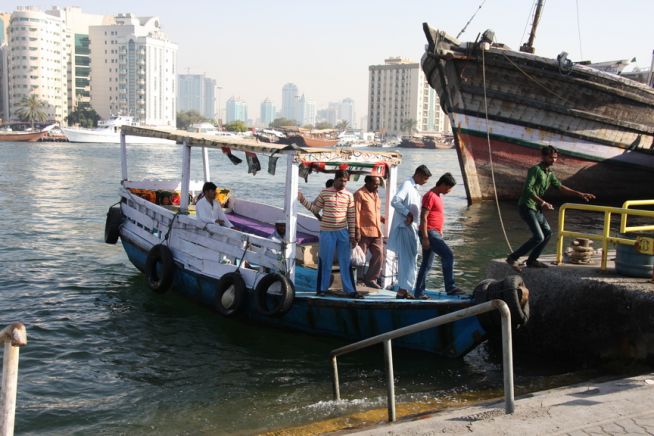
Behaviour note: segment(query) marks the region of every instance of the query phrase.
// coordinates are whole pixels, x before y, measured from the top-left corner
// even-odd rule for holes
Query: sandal
[[[411,300],[415,299],[415,296],[407,291],[406,290],[402,291],[401,290],[396,293],[396,299],[407,299]]]

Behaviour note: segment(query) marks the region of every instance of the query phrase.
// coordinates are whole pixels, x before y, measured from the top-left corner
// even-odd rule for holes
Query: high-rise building
[[[90,53],[89,26],[111,24],[114,17],[83,13],[80,7],[54,7],[45,13],[57,17],[63,20],[68,31],[67,36],[67,75],[68,111],[74,111],[80,103],[90,103],[90,77],[91,71],[90,62],[91,58]]]
[[[339,111],[338,116],[339,120],[347,122],[350,128],[355,128],[355,120],[354,101],[350,98],[346,98],[342,100],[339,106]]]
[[[226,101],[226,123],[230,123],[236,121],[248,122],[247,108],[247,104],[239,98],[231,97]]]
[[[316,108],[315,104],[312,99],[306,97],[303,94],[298,100],[296,106],[296,116],[295,120],[302,126],[307,125],[314,125],[316,121]]]
[[[11,16],[8,31],[7,78],[9,117],[16,119],[22,100],[34,95],[46,103],[45,112],[48,119],[63,122],[68,114],[67,63],[69,54],[67,48],[68,31],[63,20],[31,7],[19,7]]]
[[[260,117],[261,123],[264,127],[268,127],[271,122],[275,119],[276,115],[276,109],[272,102],[268,97],[261,104],[260,113]]]
[[[114,114],[133,116],[135,121],[151,125],[176,126],[176,56],[177,46],[166,38],[165,34],[161,31],[158,17],[137,17],[132,14],[117,14],[112,25],[90,26],[89,31],[91,54],[91,95],[93,106],[101,117],[106,118]]]
[[[440,106],[438,96],[434,89],[430,87],[418,63],[395,57],[386,59],[384,65],[373,65],[369,67],[368,130],[398,135],[416,132],[444,133],[448,128],[448,121]],[[406,127],[410,120],[416,123],[412,132]]]
[[[177,99],[177,111],[188,111],[193,110],[210,119],[214,119],[216,115],[215,111],[216,103],[216,80],[207,77],[203,74],[178,74]]]
[[[298,91],[298,87],[293,83],[286,83],[282,88],[282,101],[281,116],[288,119],[298,121],[297,111]]]

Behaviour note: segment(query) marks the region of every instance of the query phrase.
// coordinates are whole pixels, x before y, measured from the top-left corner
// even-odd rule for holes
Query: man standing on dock
[[[381,225],[384,219],[381,215],[381,201],[378,193],[378,189],[380,185],[380,178],[368,174],[365,178],[365,185],[359,189],[354,194],[356,217],[356,240],[365,254],[370,249],[371,257],[369,263],[368,269],[363,280],[366,286],[376,289],[382,288],[377,282],[382,269],[383,247],[382,229]]]
[[[435,253],[441,258],[444,285],[447,295],[459,295],[465,293],[456,287],[453,272],[454,256],[452,251],[444,240],[442,230],[444,222],[444,208],[442,196],[447,195],[456,184],[454,177],[448,172],[441,176],[435,186],[423,196],[419,232],[422,249],[422,262],[419,270],[414,292],[415,297],[421,299],[430,299],[424,293],[426,286],[426,279],[427,273],[431,268]]]
[[[394,213],[387,248],[395,253],[398,258],[398,284],[397,299],[410,299],[414,298],[411,292],[416,282],[417,260],[419,242],[418,237],[418,223],[421,207],[421,198],[418,187],[425,184],[431,176],[430,170],[424,165],[420,165],[415,171],[413,176],[403,182],[400,188],[391,201],[391,205],[394,209]]]
[[[551,229],[544,215],[542,210],[553,210],[553,206],[542,198],[551,185],[563,192],[577,196],[587,202],[596,198],[593,194],[580,192],[561,184],[552,171],[551,168],[558,158],[558,150],[554,147],[549,145],[541,148],[542,161],[529,169],[523,191],[518,203],[520,216],[527,224],[532,233],[532,237],[515,251],[508,256],[506,261],[514,270],[521,272],[522,268],[519,263],[519,258],[530,253],[526,262],[526,267],[547,268],[548,265],[538,260],[538,258],[547,244],[551,236]]]
[[[328,291],[331,277],[334,256],[335,252],[339,262],[343,290],[348,297],[355,298],[361,298],[361,294],[356,291],[351,270],[351,249],[356,245],[355,236],[355,208],[353,195],[345,189],[350,175],[345,171],[340,170],[335,173],[333,186],[322,190],[316,199],[312,202],[308,201],[300,191],[298,195],[298,201],[309,210],[314,213],[323,212],[320,222],[318,287],[317,293],[322,296]]]

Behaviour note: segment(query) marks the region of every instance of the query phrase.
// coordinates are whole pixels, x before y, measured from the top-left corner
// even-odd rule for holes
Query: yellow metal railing
[[[557,246],[557,255],[556,259],[557,263],[561,263],[563,259],[563,241],[565,237],[578,238],[584,238],[601,241],[602,247],[601,270],[606,270],[607,265],[608,249],[609,243],[614,243],[634,246],[637,240],[611,236],[611,220],[613,214],[619,214],[621,218],[620,233],[628,233],[638,231],[654,230],[654,225],[650,225],[627,227],[627,216],[637,216],[654,219],[654,211],[646,210],[630,209],[630,206],[654,205],[654,200],[637,200],[635,201],[628,201],[624,203],[622,208],[584,204],[566,203],[560,207],[559,214]],[[565,215],[567,210],[574,210],[603,213],[604,219],[602,234],[577,232],[565,230]]]

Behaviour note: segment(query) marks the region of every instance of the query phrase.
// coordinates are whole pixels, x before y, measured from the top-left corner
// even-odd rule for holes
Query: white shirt
[[[224,226],[231,229],[233,226],[224,213],[219,201],[214,200],[212,205],[205,196],[196,203],[196,216],[198,220],[207,223],[216,223],[216,220],[220,220],[224,222]]]

